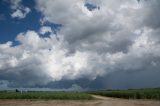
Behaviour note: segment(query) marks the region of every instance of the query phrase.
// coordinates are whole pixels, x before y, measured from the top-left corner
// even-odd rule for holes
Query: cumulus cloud
[[[24,12],[23,12],[19,9],[18,9],[14,12],[11,14],[12,18],[17,18],[21,19],[26,17],[26,16],[30,11],[30,9],[28,8],[24,8]]]
[[[27,15],[27,14],[31,12],[30,8],[26,7],[21,4],[22,2],[22,0],[10,0],[11,8],[13,11],[11,15],[12,18],[16,18],[21,19],[25,18]]]
[[[43,26],[42,28],[41,26],[40,32],[39,30],[40,34],[42,34],[43,35],[47,33],[53,33],[51,27],[47,26]]]
[[[18,34],[16,40],[21,44],[16,46],[12,46],[12,42],[8,42],[4,44],[0,44],[0,76],[1,80],[9,80],[18,86],[26,86],[47,85],[48,83],[66,80],[71,80],[86,79],[90,81],[95,81],[97,78],[106,76],[112,73],[120,72],[129,73],[133,73],[138,71],[137,75],[142,71],[145,75],[149,75],[151,72],[150,70],[154,71],[160,69],[160,49],[160,41],[159,36],[160,32],[159,27],[159,14],[155,12],[159,10],[159,0],[146,1],[142,0],[138,3],[137,0],[88,0],[83,0],[79,1],[75,0],[68,0],[66,3],[62,0],[36,0],[37,8],[43,15],[42,20],[45,22],[62,24],[62,28],[58,33],[60,40],[58,41],[51,28],[47,26],[42,27],[39,32],[32,31],[28,31]],[[97,5],[101,9],[96,9],[92,12],[84,5],[89,2]],[[49,37],[39,36],[47,33],[50,33]],[[146,82],[144,79],[142,83]],[[24,80],[26,83],[22,84]]]
[[[79,78],[84,75],[86,75],[86,73],[83,69],[87,68],[87,66],[88,54],[81,52],[77,51],[76,53],[72,55],[66,56],[67,50],[67,49],[63,48],[63,45],[55,39],[55,35],[50,35],[50,37],[47,37],[43,38],[37,33],[33,31],[29,31],[25,33],[20,33],[17,37],[17,41],[19,41],[20,45],[12,47],[12,42],[8,42],[5,44],[1,44],[0,47],[0,55],[1,61],[0,59],[1,80],[4,79],[8,79],[14,82],[15,81],[23,85],[24,80],[26,82],[24,85],[32,86],[36,84],[46,84],[51,81],[59,81],[63,79],[74,79]],[[90,76],[88,75],[92,73],[88,73],[87,76]]]

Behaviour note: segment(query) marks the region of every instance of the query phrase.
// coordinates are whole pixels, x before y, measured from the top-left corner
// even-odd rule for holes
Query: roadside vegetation
[[[1,91],[0,94],[0,99],[44,99],[49,100],[47,99],[64,100],[91,100],[94,98],[89,94],[84,93],[80,92],[15,92]]]
[[[104,96],[109,97],[121,98],[130,99],[149,99],[160,100],[160,88],[156,88],[154,89],[139,89],[139,90],[137,89],[133,90],[135,89],[131,90],[132,89],[128,90],[116,90],[100,91],[96,91],[88,92],[91,94]]]

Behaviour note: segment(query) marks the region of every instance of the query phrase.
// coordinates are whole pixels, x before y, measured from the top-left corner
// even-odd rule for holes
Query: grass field
[[[160,100],[160,88],[156,88],[154,89],[147,89],[131,90],[115,90],[111,91],[113,90],[109,91],[98,91],[88,92],[91,94],[104,96],[109,97],[121,98],[130,99],[151,99]]]
[[[90,100],[94,98],[89,94],[84,93],[80,92],[22,92],[24,93],[16,92],[0,92],[0,99],[52,99],[67,100]]]
[[[108,90],[98,91],[84,92],[50,92],[52,91],[40,92],[36,91],[32,92],[26,92],[20,93],[22,92],[16,92],[0,91],[0,99],[44,99],[49,100],[47,99],[64,100],[90,100],[94,99],[91,95],[91,94],[104,96],[109,97],[121,98],[130,99],[151,99],[160,100],[160,88],[156,88],[158,89],[148,89],[130,90],[114,90],[106,91]]]

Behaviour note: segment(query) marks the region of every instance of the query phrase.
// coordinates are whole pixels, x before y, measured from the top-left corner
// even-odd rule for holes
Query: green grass
[[[160,89],[156,88],[158,89],[146,89],[132,90],[120,90],[106,91],[100,91],[88,92],[92,94],[99,95],[109,97],[121,98],[130,99],[151,99],[160,100]]]
[[[85,93],[79,92],[22,92],[24,93],[16,92],[0,92],[0,99],[47,99],[45,100],[51,99],[66,100],[91,100],[94,98],[90,95]]]

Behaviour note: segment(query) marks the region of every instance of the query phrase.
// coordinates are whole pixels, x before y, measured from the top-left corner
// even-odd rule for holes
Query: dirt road
[[[78,101],[74,100],[0,100],[0,106],[160,106],[160,101],[148,100],[133,100],[117,99],[105,97],[92,95],[98,100],[81,101],[79,99]]]

